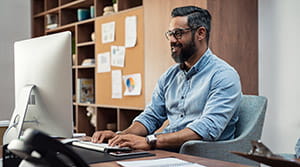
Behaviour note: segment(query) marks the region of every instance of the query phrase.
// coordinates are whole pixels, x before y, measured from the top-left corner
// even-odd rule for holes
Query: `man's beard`
[[[177,47],[181,48],[180,54],[178,56],[176,52],[172,52],[172,48],[171,50],[172,54],[171,55],[173,59],[176,63],[180,63],[181,64],[188,60],[196,51],[196,49],[195,45],[194,40],[191,40],[187,46],[183,46],[183,45],[179,43],[178,44],[174,43],[176,44],[171,44],[171,48],[173,47]]]

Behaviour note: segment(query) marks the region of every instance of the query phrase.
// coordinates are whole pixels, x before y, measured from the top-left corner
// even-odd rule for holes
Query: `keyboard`
[[[88,141],[75,141],[71,143],[73,144],[71,145],[77,146],[83,148],[89,149],[102,152],[106,152],[123,151],[128,151],[132,150],[131,148],[127,147],[110,146],[106,143],[95,143]]]

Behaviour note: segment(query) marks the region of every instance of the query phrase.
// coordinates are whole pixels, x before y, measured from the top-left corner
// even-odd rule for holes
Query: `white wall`
[[[268,106],[262,140],[275,152],[295,153],[294,148],[296,141],[300,136],[300,17],[300,0],[259,0],[259,90],[260,94],[268,97]]]
[[[14,70],[13,63],[13,47],[14,41],[25,39],[30,37],[31,31],[30,27],[31,22],[30,17],[31,12],[30,9],[30,0],[0,0],[0,22],[1,20],[0,29],[0,76],[1,80],[0,87],[0,120],[9,119],[12,113],[14,106],[14,75],[13,68]]]

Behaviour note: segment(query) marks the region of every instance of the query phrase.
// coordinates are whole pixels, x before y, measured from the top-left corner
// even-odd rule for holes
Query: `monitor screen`
[[[73,132],[72,89],[72,75],[71,52],[71,32],[63,32],[22,41],[15,42],[14,48],[15,84],[15,108],[8,128],[4,137],[7,143],[12,140],[20,137],[22,129],[25,129],[29,127],[38,129],[52,136],[63,137],[72,137]]]

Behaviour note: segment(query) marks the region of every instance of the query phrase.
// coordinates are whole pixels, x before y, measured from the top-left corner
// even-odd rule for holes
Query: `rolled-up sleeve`
[[[241,89],[240,80],[238,75],[235,71],[230,69],[222,70],[215,73],[211,81],[211,87],[210,92],[208,95],[207,103],[205,104],[204,109],[201,116],[197,119],[187,125],[187,127],[194,131],[204,139],[202,140],[218,140],[224,130],[235,113],[239,104],[241,100]],[[235,128],[231,131],[234,132]]]
[[[145,109],[140,115],[136,117],[133,121],[137,121],[143,124],[146,128],[148,132],[148,134],[152,134],[155,130],[159,128],[167,118],[165,110],[165,105],[164,88],[165,84],[164,83],[165,79],[164,78],[165,75],[163,75],[159,80],[153,92],[151,102],[147,105]]]

